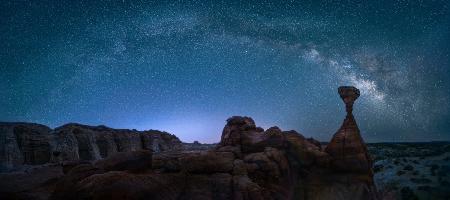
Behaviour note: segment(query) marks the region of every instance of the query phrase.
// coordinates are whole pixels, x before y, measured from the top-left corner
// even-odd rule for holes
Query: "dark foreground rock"
[[[133,137],[119,143],[120,149],[129,149],[124,153],[112,153],[106,146],[107,157],[96,161],[62,162],[60,171],[54,172],[52,181],[38,182],[27,188],[13,190],[11,184],[3,181],[3,186],[10,189],[1,189],[0,194],[7,198],[26,199],[33,195],[33,199],[182,199],[331,199],[377,199],[377,192],[373,182],[371,162],[366,150],[363,140],[352,140],[352,149],[345,145],[335,145],[323,151],[318,141],[307,139],[295,131],[283,131],[276,126],[265,130],[258,128],[252,118],[235,116],[228,119],[223,131],[221,141],[213,149],[190,151],[166,151],[152,152],[135,148]],[[84,146],[78,148],[95,161],[99,146]],[[89,133],[84,134],[74,133],[80,138],[88,144],[98,143],[98,137],[91,137]],[[355,124],[344,123],[340,130],[354,130],[350,133],[359,135],[359,130],[351,129]],[[106,130],[102,136],[103,141],[109,141]],[[352,158],[358,159],[356,163],[364,163],[365,165],[352,166],[355,162]],[[340,138],[333,138],[332,143],[340,143]],[[72,128],[65,128],[67,132],[77,132]],[[19,175],[19,179],[25,180],[28,178]],[[0,183],[3,176],[8,174],[0,174]],[[345,152],[343,156],[336,152]],[[342,137],[339,133],[334,137]],[[360,158],[360,154],[368,156]],[[344,170],[345,165],[350,165]]]

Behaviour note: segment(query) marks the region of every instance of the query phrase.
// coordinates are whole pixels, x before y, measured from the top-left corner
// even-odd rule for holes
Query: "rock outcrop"
[[[51,139],[50,133],[51,129],[43,125],[28,123],[0,123],[0,172],[17,167],[24,164],[44,164],[49,162],[51,157]]]
[[[365,144],[360,134],[360,132],[352,113],[354,101],[359,97],[360,93],[357,88],[345,86],[344,87],[340,87],[338,91],[345,104],[347,115],[341,127],[334,135],[331,141],[326,147],[325,151],[332,156],[332,164],[334,168],[343,171],[358,171],[371,173],[372,167],[372,162]]]
[[[178,150],[183,148],[181,141],[175,136],[167,133],[154,130],[144,131],[139,131],[123,129],[114,129],[103,126],[89,126],[78,124],[68,124],[57,128],[53,130],[43,125],[28,123],[0,123],[0,172],[15,169],[20,169],[21,166],[38,165],[48,163],[58,163],[66,161],[89,160],[98,160],[115,154],[119,152],[128,152],[142,150],[150,150],[154,152]]]
[[[304,185],[304,189],[307,199],[377,199],[378,195],[376,189],[373,179],[372,162],[353,115],[352,113],[354,101],[359,97],[360,92],[357,88],[349,86],[343,86],[338,88],[338,92],[345,103],[347,115],[340,129],[333,136],[332,140],[325,148],[324,155],[320,156],[322,159],[317,168],[312,168],[305,179],[308,184]]]
[[[295,131],[282,131],[278,126],[264,130],[258,127],[250,117],[235,116],[228,119],[222,133],[221,140],[215,148],[207,150],[155,151],[155,140],[173,141],[167,134],[162,136],[140,134],[140,141],[119,130],[113,132],[103,127],[90,128],[79,125],[70,125],[54,130],[65,139],[56,143],[67,145],[57,148],[63,157],[76,156],[85,160],[102,159],[94,161],[78,161],[62,162],[61,166],[62,170],[54,173],[55,179],[17,192],[0,191],[0,195],[18,199],[30,197],[37,199],[161,199],[235,199],[239,200],[264,199],[378,199],[371,171],[371,163],[362,140],[356,139],[360,135],[353,117],[351,116],[352,123],[344,123],[329,145],[323,151],[320,143],[313,139],[307,139]],[[357,90],[344,88],[339,90],[346,104],[353,104]],[[174,147],[157,145],[159,150]],[[0,173],[0,184],[9,185],[1,181],[3,175]],[[342,133],[346,143],[342,146]],[[80,141],[87,144],[79,146]],[[23,191],[29,191],[25,197]],[[348,106],[350,113],[352,108]]]

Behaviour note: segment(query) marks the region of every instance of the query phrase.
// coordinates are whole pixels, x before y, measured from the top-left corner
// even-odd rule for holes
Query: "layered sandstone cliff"
[[[110,156],[118,152],[126,152],[140,150],[150,150],[154,152],[176,150],[181,150],[182,144],[176,136],[163,132],[153,130],[145,131],[139,131],[123,129],[113,129],[103,126],[89,126],[78,124],[68,124],[57,128],[53,130],[43,125],[28,123],[0,123],[0,172],[19,168],[24,165],[38,165],[48,163],[57,163],[65,161],[88,160],[96,160]]]

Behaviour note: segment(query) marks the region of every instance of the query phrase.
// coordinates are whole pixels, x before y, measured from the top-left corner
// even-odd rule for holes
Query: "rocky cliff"
[[[78,124],[68,124],[57,128],[53,130],[43,125],[28,123],[0,123],[0,172],[3,171],[18,169],[25,165],[38,165],[48,163],[59,163],[65,161],[88,160],[96,160],[110,156],[118,152],[124,152],[142,150],[150,150],[154,152],[176,150],[182,149],[182,144],[176,136],[167,133],[154,130],[146,131],[139,131],[123,129],[114,129],[103,126],[89,126]]]
[[[155,149],[154,145],[148,147],[144,144],[154,144],[152,137],[146,138],[143,133],[137,137],[126,135],[131,133],[104,131],[104,127],[95,128],[78,125],[68,125],[55,130],[54,134],[63,138],[54,140],[61,147],[54,147],[50,144],[51,159],[64,159],[80,158],[86,161],[63,162],[59,165],[50,165],[27,172],[0,174],[0,195],[7,199],[146,199],[266,199],[378,199],[377,192],[373,180],[371,160],[351,112],[351,106],[359,94],[358,89],[351,87],[343,87],[338,90],[347,106],[347,118],[324,151],[319,143],[313,139],[307,139],[295,131],[283,131],[276,126],[265,130],[256,126],[254,120],[249,117],[234,116],[228,119],[222,133],[221,141],[214,149],[193,151],[149,151],[144,149]],[[28,183],[25,188],[20,186],[23,180],[34,180],[35,184]],[[7,177],[12,181],[1,181]],[[168,148],[158,145],[162,149]]]

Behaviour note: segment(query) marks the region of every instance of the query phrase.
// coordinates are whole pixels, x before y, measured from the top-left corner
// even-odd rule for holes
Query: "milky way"
[[[102,124],[116,128],[161,129],[175,134],[185,141],[217,142],[226,119],[234,115],[245,115],[253,117],[258,125],[264,128],[277,125],[284,130],[294,129],[309,137],[325,141],[330,139],[344,118],[344,106],[336,91],[339,85],[354,85],[361,90],[362,96],[355,104],[355,116],[365,139],[370,142],[385,141],[422,141],[450,139],[450,58],[450,4],[446,1],[389,1],[367,3],[322,3],[315,1],[280,3],[276,1],[240,2],[236,1],[214,2],[191,1],[170,3],[131,1],[56,1],[52,3],[37,1],[6,1],[2,3],[0,13],[0,39],[2,46],[0,50],[0,121],[23,121],[40,123],[55,127],[70,122],[76,122],[95,125]]]

